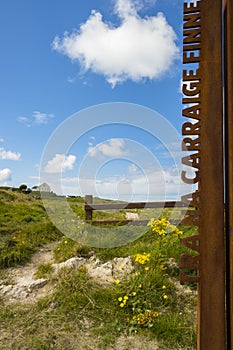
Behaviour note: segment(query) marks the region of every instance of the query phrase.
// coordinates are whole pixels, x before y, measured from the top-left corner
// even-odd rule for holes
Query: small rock
[[[89,251],[87,254],[87,258],[90,258],[94,256],[95,252],[94,249],[93,251]]]
[[[97,259],[96,260],[94,263],[94,267],[96,267],[100,265],[100,261],[101,260]],[[92,261],[92,259],[88,259],[91,261]]]
[[[0,288],[0,293],[3,295],[8,294],[11,290],[12,292],[13,286],[13,285],[1,285]]]
[[[101,265],[100,267],[107,270],[112,270],[112,264],[109,260],[109,262],[107,262]]]
[[[127,212],[125,214],[126,220],[138,220],[139,218],[138,214],[137,213]]]
[[[57,272],[61,269],[63,268],[67,268],[74,269],[80,266],[81,265],[85,264],[86,260],[85,258],[79,257],[73,257],[75,258],[71,258],[64,262],[57,264],[53,264],[52,267],[54,268],[55,272]]]
[[[55,302],[51,302],[49,305],[50,310],[51,309],[55,309],[58,305],[59,304]]]
[[[28,297],[29,296],[29,292],[23,287],[17,286],[17,285],[13,288],[12,292],[12,296],[13,294],[14,298],[19,299],[23,299]]]
[[[133,270],[134,268],[132,264],[132,260],[131,257],[121,258],[122,257],[118,258],[114,258],[113,261],[113,275],[116,276],[130,274]]]
[[[97,268],[96,266],[96,274],[97,274],[103,277],[105,276],[110,277],[108,276],[112,276],[113,272],[113,266],[111,262],[107,262],[103,264],[98,266]]]
[[[28,289],[29,292],[31,292],[36,289],[42,288],[45,284],[46,285],[48,280],[43,278],[39,279],[38,279],[29,284]]]

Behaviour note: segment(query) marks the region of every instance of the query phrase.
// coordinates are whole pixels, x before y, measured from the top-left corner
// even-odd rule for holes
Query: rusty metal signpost
[[[225,124],[226,152],[226,256],[227,254],[226,263],[226,287],[227,322],[227,340],[228,348],[232,350],[233,348],[233,5],[232,0],[224,0],[224,18],[225,48]]]
[[[182,129],[183,139],[183,150],[187,150],[191,153],[182,159],[183,167],[182,178],[185,183],[196,184],[198,189],[194,192],[183,196],[182,201],[195,207],[195,210],[190,210],[186,225],[197,225],[199,230],[198,235],[182,239],[181,243],[196,253],[183,254],[180,261],[181,271],[180,279],[182,284],[186,282],[198,282],[198,335],[197,346],[198,350],[233,350],[233,0],[200,0],[184,4],[183,23],[183,61],[185,68],[183,72],[183,109],[182,114],[185,119]],[[225,93],[223,97],[223,85]]]

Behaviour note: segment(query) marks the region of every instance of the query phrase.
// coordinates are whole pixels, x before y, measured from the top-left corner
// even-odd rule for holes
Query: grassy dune
[[[0,189],[0,279],[4,279],[11,266],[24,265],[40,247],[49,242],[57,241],[57,245],[53,252],[54,262],[61,262],[75,256],[88,258],[90,251],[103,263],[115,258],[131,256],[134,267],[134,272],[106,285],[94,281],[83,267],[73,270],[61,270],[57,276],[51,275],[49,264],[40,266],[39,270],[40,277],[46,276],[55,287],[52,293],[33,303],[19,303],[7,304],[0,297],[0,337],[1,349],[41,350],[46,349],[68,350],[77,349],[132,349],[148,349],[155,348],[167,350],[194,350],[196,346],[196,296],[195,285],[179,286],[179,258],[184,249],[180,244],[178,236],[172,234],[160,235],[150,229],[141,237],[125,245],[114,248],[99,249],[84,245],[63,236],[51,223],[40,199],[34,198],[32,194],[14,193]],[[68,200],[73,209],[80,217],[84,217],[84,201],[80,198]],[[195,234],[195,227],[180,227],[183,236]]]

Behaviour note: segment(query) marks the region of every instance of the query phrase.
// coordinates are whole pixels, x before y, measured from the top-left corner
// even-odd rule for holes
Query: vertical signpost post
[[[183,107],[182,115],[186,119],[182,127],[183,141],[183,149],[192,153],[188,156],[183,157],[182,163],[187,170],[183,170],[182,175],[183,181],[189,184],[197,184],[198,188],[196,192],[183,196],[182,201],[193,206],[195,210],[188,213],[187,224],[197,225],[199,229],[198,235],[180,240],[182,244],[196,252],[196,254],[184,254],[181,258],[181,283],[193,281],[198,283],[198,337],[197,346],[198,350],[226,350],[226,314],[228,314],[227,322],[228,346],[227,350],[233,350],[230,344],[233,328],[232,329],[233,266],[232,255],[233,251],[232,224],[232,178],[233,174],[232,151],[233,126],[232,121],[233,110],[232,59],[232,40],[233,36],[232,13],[232,0],[225,0],[228,6],[227,11],[227,80],[228,84],[227,93],[227,144],[223,137],[223,62],[222,46],[223,32],[222,0],[200,0],[184,4],[183,45],[183,62],[186,68],[183,72]],[[226,253],[224,226],[224,181],[226,175],[225,188],[228,193],[226,211],[228,235],[227,260]],[[226,283],[225,267],[227,263],[229,278],[227,309],[226,313]],[[227,149],[225,163],[228,170],[224,172],[224,142]],[[186,272],[190,270],[196,270],[195,274]],[[193,171],[190,174],[190,166]]]
[[[226,284],[227,288],[226,293],[227,319],[227,339],[228,349],[233,350],[233,4],[232,0],[224,0],[224,17],[225,51],[225,75],[224,73],[225,87],[225,143],[226,147],[225,152],[226,176],[225,195],[226,193],[226,258],[227,256],[226,263],[227,267]]]
[[[200,269],[199,292],[199,315],[198,348],[202,350],[208,349],[217,350],[225,350],[225,254],[224,231],[224,190],[223,145],[223,125],[222,50],[222,0],[201,0],[201,58],[200,62],[201,78],[200,110],[201,118],[201,138],[200,147],[201,151],[200,162],[200,221],[199,225],[200,235]]]

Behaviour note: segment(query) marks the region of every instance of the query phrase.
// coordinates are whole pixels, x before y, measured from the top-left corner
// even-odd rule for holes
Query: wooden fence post
[[[92,209],[90,208],[86,209],[88,208],[85,208],[85,220],[88,221],[92,220]],[[93,202],[93,196],[91,195],[86,195],[85,198],[85,204],[92,204]]]

